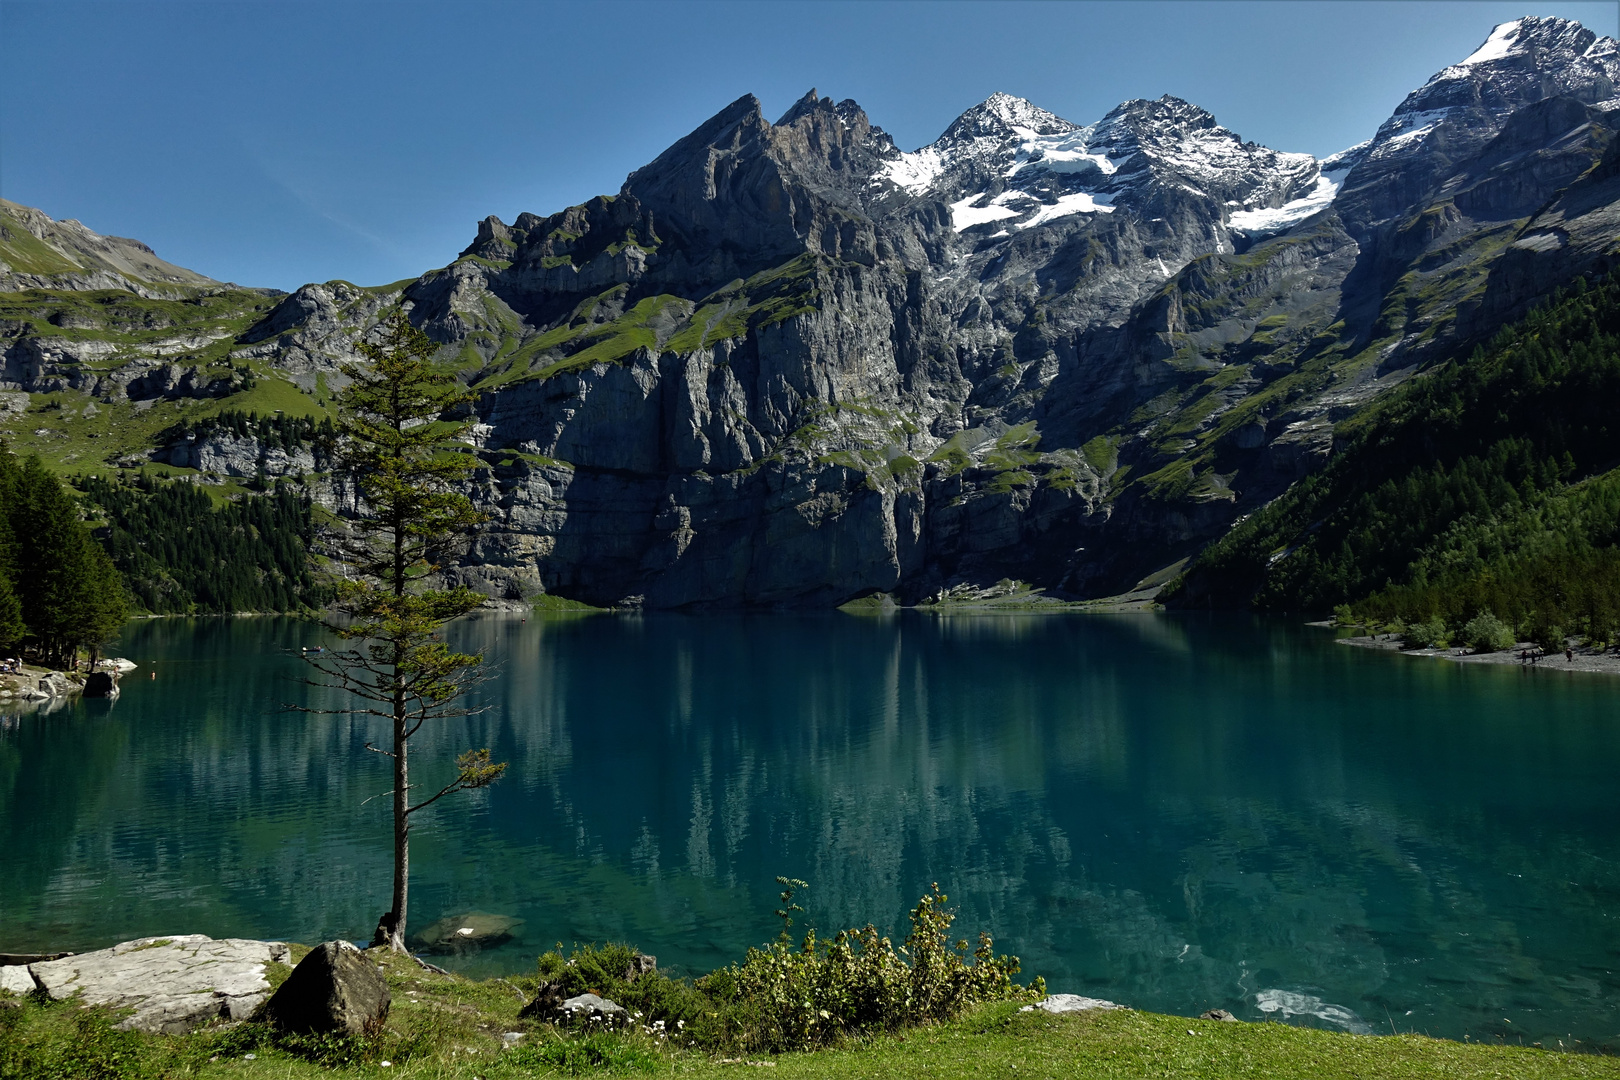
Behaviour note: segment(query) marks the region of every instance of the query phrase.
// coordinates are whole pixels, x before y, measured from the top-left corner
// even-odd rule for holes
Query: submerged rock
[[[375,1032],[385,1021],[391,1006],[391,995],[379,968],[349,941],[330,941],[315,948],[302,960],[265,1006],[264,1017],[284,1030],[296,1033],[346,1032],[357,1035]]]
[[[474,911],[442,918],[430,924],[410,939],[414,947],[430,953],[464,953],[498,945],[512,939],[523,924],[523,920],[503,915]]]
[[[212,939],[203,935],[139,938],[102,950],[29,965],[27,970],[52,1000],[66,1000],[79,993],[81,1003],[133,1009],[134,1013],[118,1023],[120,1028],[180,1035],[214,1019],[247,1019],[264,1000],[270,989],[264,965],[290,959],[286,943],[233,939]]]

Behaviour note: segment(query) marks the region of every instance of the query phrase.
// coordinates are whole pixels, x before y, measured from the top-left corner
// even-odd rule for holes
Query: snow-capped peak
[[[961,114],[934,143],[911,153],[900,154],[889,162],[880,176],[913,194],[928,192],[948,172],[999,174],[1016,167],[1017,161],[1028,156],[1027,148],[1044,139],[1061,138],[1080,130],[1075,124],[1015,96],[999,92]]]
[[[1174,189],[1256,216],[1247,231],[1266,232],[1309,215],[1332,198],[1339,182],[1319,183],[1319,165],[1310,154],[1283,154],[1243,141],[1204,110],[1175,97],[1124,102],[1096,123],[1081,127],[1012,95],[998,93],[963,113],[934,144],[890,158],[874,183],[895,185],[913,195],[935,197],[947,203],[958,231],[1002,221],[994,238],[1064,219],[1103,216],[1124,205],[1146,206],[1155,191]]]
[[[1496,25],[1480,46],[1460,62],[1444,68],[1406,98],[1379,129],[1367,157],[1374,161],[1390,161],[1420,149],[1435,129],[1445,126],[1455,134],[1466,133],[1469,138],[1489,138],[1515,109],[1560,93],[1593,103],[1613,96],[1616,83],[1620,81],[1620,57],[1613,39],[1603,38],[1576,22],[1562,18],[1529,16]]]
[[[1581,69],[1612,66],[1616,50],[1614,39],[1600,37],[1577,22],[1561,18],[1528,16],[1496,25],[1482,44],[1466,58],[1438,72],[1415,96],[1458,80],[1491,78],[1492,65],[1509,60],[1517,61],[1510,68],[1528,65],[1538,69],[1567,68],[1571,66],[1578,78]]]

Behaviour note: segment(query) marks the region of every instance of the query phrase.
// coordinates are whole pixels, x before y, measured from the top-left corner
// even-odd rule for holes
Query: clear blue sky
[[[332,277],[373,285],[414,275],[454,259],[484,215],[550,212],[619,187],[625,175],[738,96],[756,93],[772,120],[808,89],[856,101],[907,150],[932,141],[960,112],[999,89],[1019,95],[1080,124],[1129,98],[1174,94],[1199,104],[1247,140],[1324,155],[1369,137],[1406,93],[1474,49],[1496,23],[1525,14],[1559,14],[1616,36],[1615,2],[1263,3],[511,3],[295,2],[0,2],[0,194],[107,233],[144,239],[164,258],[217,278],[287,289]]]

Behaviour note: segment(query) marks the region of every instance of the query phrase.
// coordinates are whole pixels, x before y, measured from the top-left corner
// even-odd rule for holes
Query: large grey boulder
[[[232,939],[215,940],[203,935],[185,935],[170,937],[151,937],[125,942],[111,948],[28,965],[32,977],[52,1000],[65,1000],[78,995],[81,1003],[133,1009],[133,1013],[118,1024],[122,1028],[173,1034],[186,1033],[214,1019],[246,1019],[263,1002],[271,987],[264,974],[267,962],[287,963],[290,951],[285,943]]]
[[[266,1004],[262,1015],[283,1030],[298,1033],[345,1032],[356,1035],[374,1033],[385,1021],[391,1005],[391,995],[378,966],[350,941],[329,941],[310,951]]]

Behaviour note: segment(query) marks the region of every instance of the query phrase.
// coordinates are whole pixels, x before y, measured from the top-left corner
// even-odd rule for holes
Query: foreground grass
[[[281,1044],[260,1024],[233,1025],[172,1039],[113,1032],[110,1017],[71,1004],[3,1006],[15,1020],[0,1023],[0,1077],[5,1080],[191,1077],[290,1080],[323,1077],[388,1077],[392,1080],[486,1080],[591,1073],[708,1077],[766,1066],[774,1077],[874,1078],[1041,1077],[1333,1078],[1620,1077],[1620,1058],[1561,1053],[1529,1048],[1456,1043],[1416,1035],[1359,1036],[1265,1023],[1224,1023],[1129,1011],[1060,1016],[1020,1012],[1012,1002],[983,1006],[954,1022],[851,1042],[837,1049],[777,1056],[720,1057],[674,1046],[647,1034],[577,1036],[518,1020],[518,980],[473,981],[426,972],[405,958],[383,958],[395,1001],[385,1033],[370,1043]],[[516,1048],[503,1048],[504,1032],[523,1032]]]

